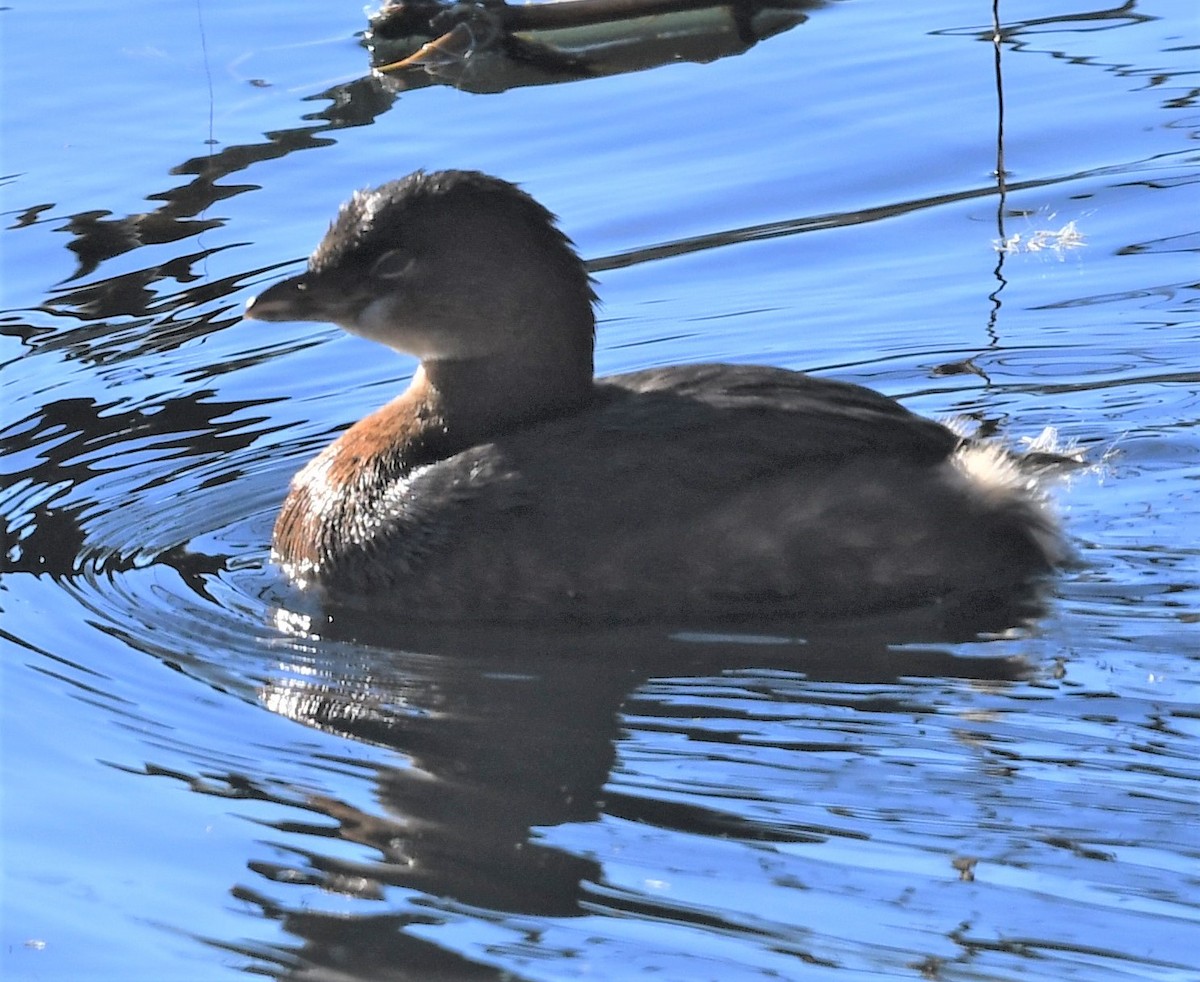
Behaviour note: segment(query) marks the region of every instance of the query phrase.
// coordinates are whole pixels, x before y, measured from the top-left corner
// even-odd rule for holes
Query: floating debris
[[[1071,249],[1079,248],[1086,245],[1084,234],[1078,230],[1076,223],[1073,219],[1057,230],[1047,229],[1039,229],[1024,233],[1016,233],[1004,239],[996,241],[995,247],[998,252],[1014,254],[1019,253],[1053,252],[1061,258],[1062,254]]]

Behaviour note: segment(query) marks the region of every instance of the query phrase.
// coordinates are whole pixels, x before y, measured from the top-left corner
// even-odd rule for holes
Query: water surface
[[[0,969],[10,979],[218,979],[260,974],[318,979],[870,979],[1195,979],[1200,972],[1198,536],[1200,321],[1197,317],[1197,18],[1184,0],[1089,8],[1063,3],[1004,3],[998,48],[986,4],[837,2],[737,58],[481,96],[438,85],[395,94],[369,81],[359,6],[65,1],[4,8],[2,421],[3,874]],[[327,327],[243,323],[243,301],[310,251],[348,191],[424,167],[473,166],[518,181],[556,212],[595,270],[603,299],[596,363],[606,373],[686,361],[764,362],[868,384],[931,416],[961,416],[1017,444],[1052,427],[1089,461],[1053,492],[1081,562],[1057,581],[1046,612],[1025,630],[976,639],[848,626],[816,636],[765,623],[736,638],[687,631],[495,632],[331,623],[288,589],[268,560],[270,526],[291,474],[327,440],[402,387],[415,365]]]

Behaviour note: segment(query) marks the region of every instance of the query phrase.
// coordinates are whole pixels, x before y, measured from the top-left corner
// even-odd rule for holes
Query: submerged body
[[[339,600],[418,619],[550,620],[719,619],[766,615],[823,618],[903,610],[936,603],[1003,601],[1060,562],[1063,547],[1055,523],[1013,458],[976,444],[868,389],[776,368],[726,365],[681,366],[592,379],[593,297],[584,267],[541,205],[505,182],[468,172],[420,174],[353,197],[300,275],[271,287],[249,305],[248,315],[269,320],[329,320],[423,360],[407,392],[348,430],[297,475],[275,526],[273,553],[294,580],[318,584]]]

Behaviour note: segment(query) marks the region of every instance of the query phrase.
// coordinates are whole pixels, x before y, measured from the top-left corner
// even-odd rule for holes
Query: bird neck
[[[587,358],[565,364],[562,358],[531,357],[525,354],[505,356],[493,354],[479,359],[432,360],[424,361],[403,397],[416,400],[438,418],[448,436],[463,447],[486,441],[503,432],[534,421],[573,414],[595,395],[590,349]]]

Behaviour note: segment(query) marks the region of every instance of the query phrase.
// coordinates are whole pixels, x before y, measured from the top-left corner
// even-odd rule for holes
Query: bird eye
[[[393,279],[401,277],[408,273],[415,261],[412,256],[399,249],[393,249],[382,254],[379,258],[375,260],[370,269],[370,276],[385,279]]]

